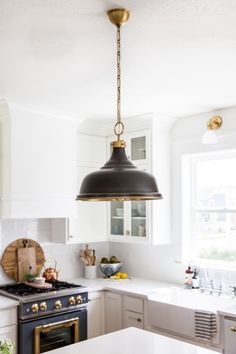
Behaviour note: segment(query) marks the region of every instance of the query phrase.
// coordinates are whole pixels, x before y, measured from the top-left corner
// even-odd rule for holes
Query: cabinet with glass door
[[[110,241],[125,242],[142,242],[150,240],[150,202],[139,200],[135,200],[133,201],[116,201],[108,203],[108,233],[109,233],[108,237]],[[139,169],[150,172],[150,133],[147,129],[126,134],[124,138],[126,142],[126,152],[128,157]],[[110,155],[112,148],[111,143],[114,139],[108,137],[108,152]]]

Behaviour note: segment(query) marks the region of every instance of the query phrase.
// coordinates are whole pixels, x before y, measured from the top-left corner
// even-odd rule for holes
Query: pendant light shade
[[[77,200],[94,201],[137,200],[146,200],[161,199],[162,197],[158,190],[158,188],[154,176],[136,168],[127,158],[124,147],[113,147],[113,151],[111,157],[101,169],[86,176],[83,181],[80,189],[80,193],[77,197]]]
[[[130,15],[128,10],[124,9],[113,9],[108,12],[109,20],[117,27],[117,121],[114,127],[114,132],[117,137],[117,140],[113,142],[113,150],[110,159],[106,162],[104,166],[97,171],[89,174],[83,179],[78,196],[77,196],[76,200],[87,201],[110,201],[145,200],[163,199],[158,190],[158,188],[154,176],[141,170],[134,166],[132,162],[128,160],[125,150],[125,142],[120,138],[124,131],[124,125],[121,120],[121,79],[120,56],[120,27],[128,21]]]

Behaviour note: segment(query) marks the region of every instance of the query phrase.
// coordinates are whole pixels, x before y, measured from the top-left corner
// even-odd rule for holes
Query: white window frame
[[[195,265],[204,266],[221,269],[236,269],[236,262],[231,262],[219,260],[214,260],[199,258],[197,258],[194,252],[196,240],[196,228],[194,227],[195,213],[200,211],[223,213],[236,213],[236,209],[224,208],[196,208],[196,164],[198,161],[211,160],[231,157],[236,157],[236,150],[226,150],[224,151],[216,151],[197,154],[182,155],[181,176],[182,188],[182,218],[181,222],[182,236],[182,262],[187,264],[192,263]]]

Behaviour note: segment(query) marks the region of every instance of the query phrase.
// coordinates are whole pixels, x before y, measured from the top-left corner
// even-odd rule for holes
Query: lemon
[[[123,279],[124,279],[128,278],[128,274],[127,273],[123,273],[119,276]]]
[[[121,272],[117,272],[116,274],[117,276],[121,276],[122,273]]]

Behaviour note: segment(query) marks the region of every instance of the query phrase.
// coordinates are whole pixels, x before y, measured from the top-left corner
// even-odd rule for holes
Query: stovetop
[[[62,281],[56,281],[52,283],[52,287],[48,289],[41,289],[30,286],[23,283],[16,283],[4,285],[0,286],[0,294],[5,296],[19,301],[24,303],[36,300],[51,298],[64,296],[66,295],[70,295],[87,292],[88,290],[86,287],[79,285]]]
[[[19,283],[9,284],[2,286],[0,286],[0,290],[1,290],[10,294],[21,297],[24,297],[32,295],[45,293],[64,290],[68,289],[78,288],[76,289],[83,287],[80,285],[78,285],[61,281],[56,281],[52,283],[52,287],[47,289],[43,288],[36,288],[23,283]]]

